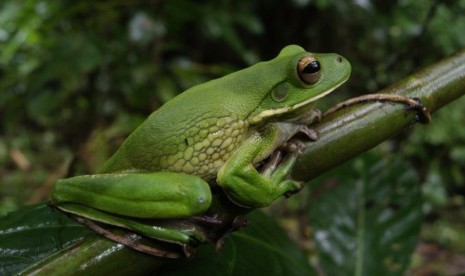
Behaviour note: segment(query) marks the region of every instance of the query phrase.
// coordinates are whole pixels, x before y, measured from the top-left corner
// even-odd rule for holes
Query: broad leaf
[[[288,235],[270,218],[259,211],[256,211],[249,216],[250,222],[244,230],[235,233],[225,239],[225,243],[222,249],[217,252],[214,246],[205,246],[200,249],[196,258],[180,263],[174,263],[167,266],[163,269],[163,275],[269,275],[315,275],[314,270],[310,266],[307,258],[301,249],[289,239]]]
[[[0,275],[10,275],[32,265],[49,256],[67,247],[80,241],[92,233],[66,216],[44,204],[25,207],[8,215],[0,220]]]
[[[401,275],[409,263],[411,255],[415,247],[422,221],[422,198],[419,182],[413,170],[400,158],[377,161],[365,155],[363,159],[359,158],[354,162],[347,164],[323,178],[331,187],[324,192],[319,191],[319,195],[311,200],[309,216],[320,258],[321,264],[328,275]]]

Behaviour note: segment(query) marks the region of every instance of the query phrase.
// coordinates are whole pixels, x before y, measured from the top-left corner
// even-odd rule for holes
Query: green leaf
[[[45,274],[53,268],[56,262],[61,263],[60,270],[63,274],[63,266],[77,270],[83,274],[89,273],[116,272],[139,273],[153,271],[161,259],[151,257],[132,250],[121,250],[125,247],[114,248],[104,239],[95,240],[86,238],[94,234],[61,213],[43,204],[21,209],[0,220],[0,264],[0,275],[10,275],[26,269],[36,270],[40,273]],[[182,261],[163,260],[170,263],[161,271],[167,275],[197,275],[201,273],[212,273],[217,275],[232,274],[258,274],[265,273],[271,275],[311,275],[315,274],[303,252],[290,240],[285,232],[270,218],[259,212],[255,212],[250,216],[251,221],[245,229],[225,238],[225,243],[222,249],[217,253],[213,245],[201,246],[197,255],[193,259]],[[66,254],[70,254],[69,247],[78,243],[87,249],[79,253],[72,253],[64,264],[60,258],[61,249]],[[104,251],[113,252],[114,258],[102,257]],[[82,264],[76,263],[76,259],[81,258]],[[51,263],[46,259],[52,256]],[[82,258],[82,254],[91,254]]]
[[[319,196],[312,199],[309,216],[310,223],[314,231],[314,238],[317,246],[321,264],[328,275],[401,275],[408,265],[418,237],[422,220],[422,197],[419,182],[414,171],[401,158],[386,158],[380,161],[375,160],[368,155],[364,155],[364,159],[360,158],[343,166],[333,177],[326,175],[323,180],[330,178],[330,189]]]
[[[198,254],[194,259],[181,262],[175,262],[164,267],[160,274],[165,275],[281,275],[315,275],[315,271],[310,267],[309,262],[302,250],[296,244],[291,241],[286,233],[270,218],[258,210],[249,216],[250,221],[246,228],[226,238],[223,248],[217,253],[213,245],[200,247]]]
[[[44,204],[25,207],[8,215],[0,220],[0,275],[9,275],[22,270],[59,251],[80,241],[92,233],[63,214]]]

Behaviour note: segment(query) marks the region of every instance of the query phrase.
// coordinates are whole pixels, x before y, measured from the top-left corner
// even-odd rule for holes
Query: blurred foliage
[[[0,6],[0,215],[21,205],[46,199],[50,188],[56,179],[68,175],[95,172],[126,136],[153,110],[188,87],[228,73],[261,60],[274,57],[284,45],[295,43],[315,52],[337,52],[348,58],[354,67],[350,81],[323,105],[334,103],[344,98],[377,90],[465,46],[465,16],[465,0],[397,0],[391,1],[369,0],[337,1],[322,0],[262,1],[203,1],[119,0],[87,1],[3,0]],[[462,211],[455,217],[444,216],[447,210],[463,210],[465,200],[465,131],[462,127],[465,123],[462,99],[434,116],[432,124],[398,136],[377,148],[386,154],[397,153],[408,161],[419,176],[425,198],[424,211],[432,227],[425,226],[425,233],[444,230],[437,225],[447,225],[449,230],[465,218]],[[425,234],[425,238],[433,239],[442,235]]]
[[[343,270],[348,275],[401,275],[409,265],[411,255],[415,248],[423,217],[422,210],[423,201],[416,173],[412,167],[400,156],[391,154],[387,156],[381,152],[371,151],[357,158],[356,162],[349,162],[339,167],[334,171],[318,177],[312,184],[312,198],[308,204],[308,215],[310,224],[314,232],[314,238],[324,271],[329,275],[340,275]],[[322,216],[322,214],[331,214],[331,216]]]

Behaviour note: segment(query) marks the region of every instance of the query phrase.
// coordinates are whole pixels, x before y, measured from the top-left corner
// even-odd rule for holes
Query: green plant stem
[[[307,181],[373,147],[415,122],[416,111],[405,111],[405,105],[375,102],[355,105],[341,110],[325,118],[315,128],[320,134],[320,139],[315,142],[309,142],[306,150],[295,166],[293,173],[294,178]],[[26,272],[37,275],[49,275],[52,271],[55,276],[73,271],[85,274],[106,274],[118,272],[145,272],[149,273],[166,261],[162,259],[148,256],[130,249],[117,245],[102,238],[92,238],[58,253]],[[379,93],[391,93],[411,97],[418,97],[431,113],[437,110],[465,93],[465,50],[404,79]]]
[[[95,236],[87,239],[82,242],[67,248],[44,260],[40,263],[22,272],[21,275],[71,275],[109,275],[114,274],[121,275],[137,275],[146,274],[157,269],[159,267],[164,264],[165,260],[161,258],[153,257],[143,253],[138,252],[99,236]]]
[[[417,113],[413,110],[407,110],[405,105],[397,103],[381,102],[367,102],[344,108],[326,117],[314,128],[320,135],[319,140],[307,143],[305,151],[299,159],[294,167],[292,175],[297,180],[308,181],[338,165],[372,148],[390,137],[411,126],[416,122]],[[379,94],[394,94],[412,98],[418,98],[425,107],[432,113],[454,100],[465,94],[465,49],[408,77],[380,91]]]

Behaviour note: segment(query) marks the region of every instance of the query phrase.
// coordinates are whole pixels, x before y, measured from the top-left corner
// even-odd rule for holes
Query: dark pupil
[[[317,61],[312,61],[303,69],[303,73],[309,74],[318,72],[320,69],[320,63]]]

